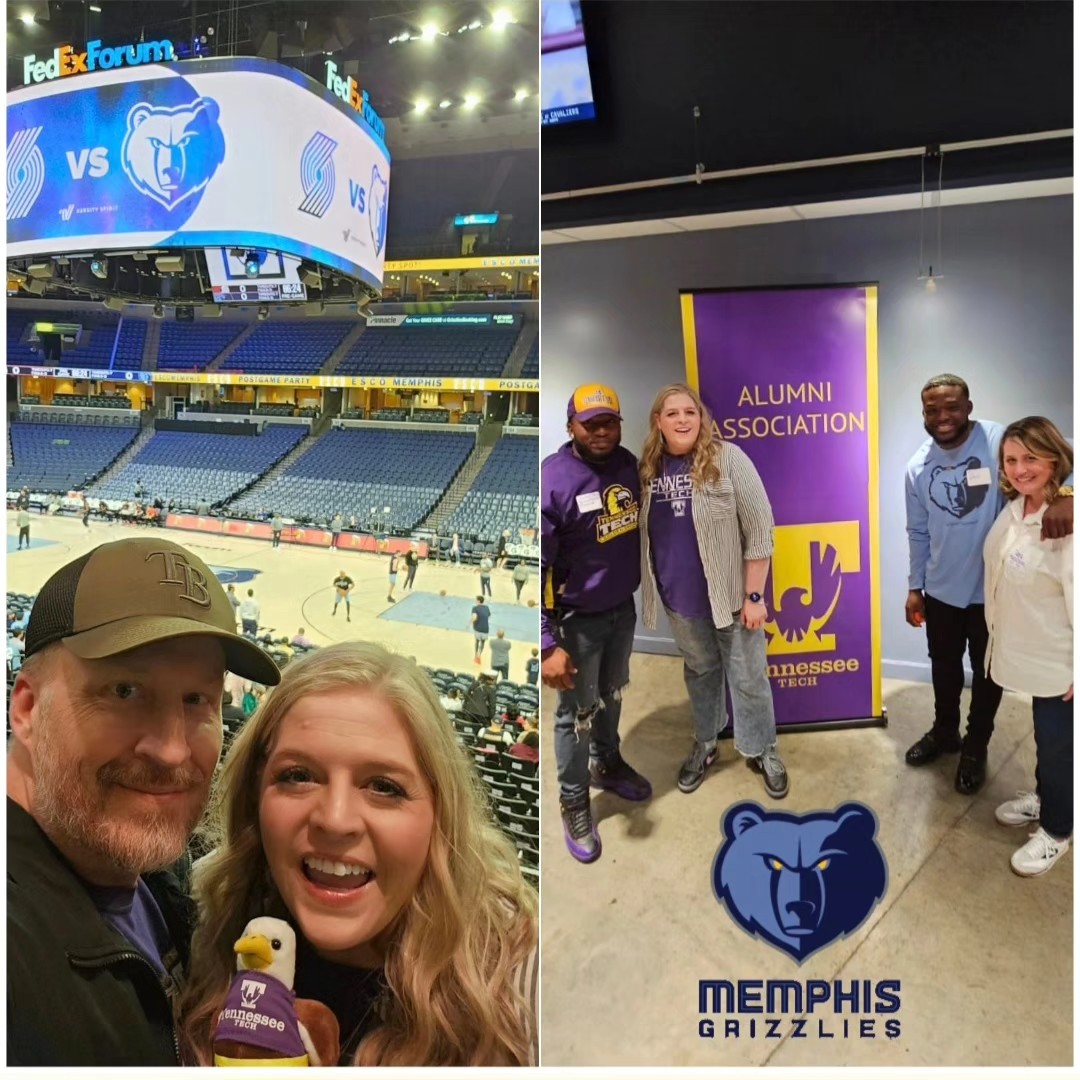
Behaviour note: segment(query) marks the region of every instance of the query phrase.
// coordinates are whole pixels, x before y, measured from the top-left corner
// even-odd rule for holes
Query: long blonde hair
[[[214,1025],[236,968],[233,946],[249,919],[282,904],[272,883],[261,842],[258,807],[261,774],[286,713],[306,695],[359,686],[382,695],[409,729],[419,766],[434,790],[434,823],[427,864],[413,897],[386,931],[385,998],[378,1008],[380,1025],[363,1038],[354,1061],[356,1065],[442,1066],[527,1064],[535,1034],[513,977],[537,945],[537,899],[521,875],[513,843],[495,826],[476,770],[455,741],[453,730],[427,677],[414,663],[375,644],[350,642],[324,648],[293,663],[234,740],[220,775],[212,805],[208,838],[216,848],[195,867],[194,892],[201,913],[192,943],[191,976],[180,1003],[180,1025],[188,1056],[208,1065]]]
[[[1073,450],[1060,431],[1049,419],[1041,416],[1029,416],[1010,424],[1003,433],[999,449],[999,485],[1010,501],[1020,496],[1007,477],[1004,470],[1005,442],[1011,439],[1017,441],[1034,456],[1052,463],[1053,471],[1043,490],[1043,498],[1046,503],[1052,502],[1058,490],[1073,470]]]
[[[672,383],[663,387],[656,396],[651,407],[649,417],[649,430],[639,460],[639,471],[643,490],[662,472],[662,457],[665,447],[659,424],[659,417],[667,398],[675,394],[686,394],[691,398],[699,412],[701,424],[692,452],[691,478],[695,490],[720,479],[720,471],[717,459],[717,446],[721,438],[712,416],[697,392],[685,383]]]

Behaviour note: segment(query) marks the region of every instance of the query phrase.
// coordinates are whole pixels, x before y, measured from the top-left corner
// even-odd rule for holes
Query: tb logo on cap
[[[149,553],[146,557],[146,562],[156,556],[162,556],[166,577],[160,580],[159,584],[175,584],[183,587],[180,596],[208,609],[211,605],[210,595],[206,587],[207,578],[200,570],[190,565],[182,555],[173,551],[158,551]]]

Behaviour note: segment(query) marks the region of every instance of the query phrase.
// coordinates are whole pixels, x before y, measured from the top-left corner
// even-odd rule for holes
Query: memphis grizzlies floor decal
[[[888,878],[887,862],[876,837],[878,822],[872,809],[858,802],[845,803],[833,811],[816,811],[800,815],[767,811],[752,801],[731,806],[723,819],[723,842],[713,865],[713,891],[735,922],[751,935],[788,954],[799,964],[821,949],[859,929],[886,893]]]

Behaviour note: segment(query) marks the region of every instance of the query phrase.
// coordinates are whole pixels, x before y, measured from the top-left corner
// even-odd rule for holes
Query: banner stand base
[[[855,718],[840,720],[822,721],[787,725],[777,724],[777,733],[782,734],[802,732],[811,732],[828,731],[868,727],[888,727],[887,709],[883,708],[881,715],[877,717]],[[730,722],[718,738],[725,740],[734,738],[733,726]]]

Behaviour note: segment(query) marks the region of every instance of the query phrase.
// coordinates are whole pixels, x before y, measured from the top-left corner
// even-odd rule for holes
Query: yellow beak
[[[234,944],[234,952],[242,958],[243,966],[248,969],[262,970],[271,965],[273,953],[269,940],[261,935],[250,935],[239,940]]]

